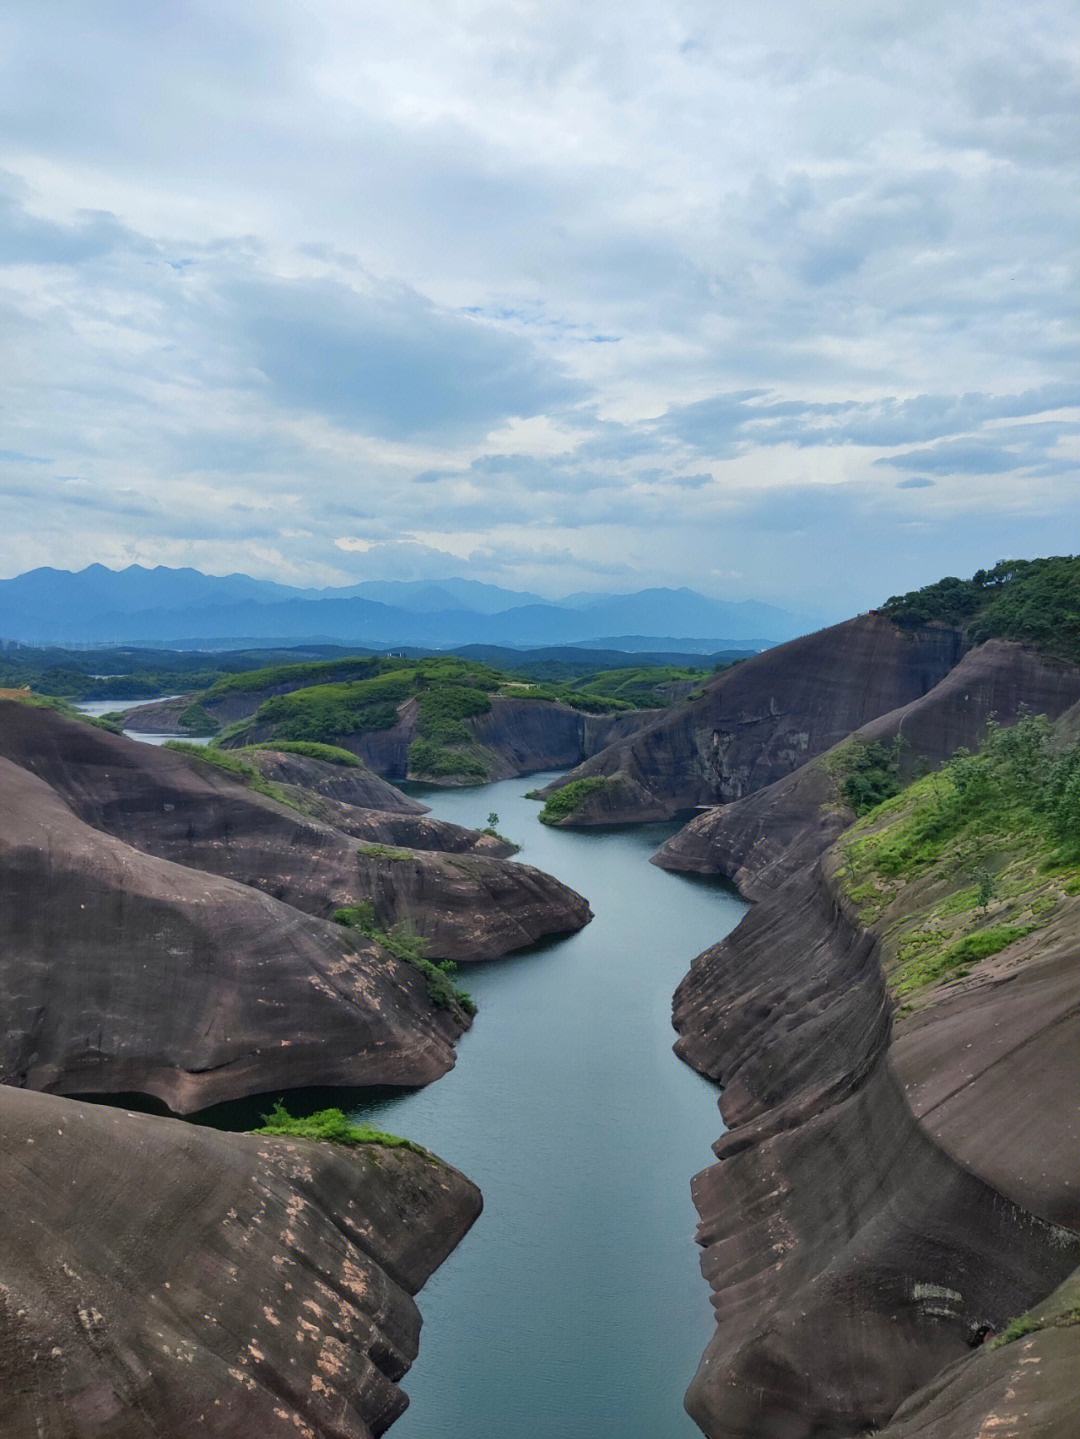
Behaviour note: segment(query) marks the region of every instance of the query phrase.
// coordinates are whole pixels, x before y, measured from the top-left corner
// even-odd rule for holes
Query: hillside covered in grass
[[[963,978],[981,961],[991,958],[1051,924],[1080,893],[1080,744],[1060,743],[1046,718],[1028,715],[1011,728],[992,726],[978,754],[961,754],[870,811],[853,826],[839,845],[839,880],[846,895],[858,906],[860,919],[881,931],[889,986],[904,1003],[936,984]]]

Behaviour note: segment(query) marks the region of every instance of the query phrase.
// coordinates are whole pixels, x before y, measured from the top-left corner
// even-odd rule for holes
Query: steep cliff
[[[707,686],[703,695],[655,718],[636,735],[617,739],[545,791],[547,795],[580,779],[603,779],[607,783],[591,787],[563,824],[612,824],[669,818],[684,809],[735,800],[775,781],[836,744],[875,717],[915,700],[935,686],[961,658],[966,644],[960,631],[939,624],[905,629],[873,613],[772,649],[725,671]]]
[[[1023,813],[973,849],[971,824],[947,834],[951,774],[918,782],[856,826],[843,794],[843,745],[750,796],[699,817],[657,857],[662,864],[733,876],[756,904],[732,936],[697,959],[675,998],[679,1054],[725,1086],[721,1106],[729,1130],[716,1146],[719,1163],[695,1180],[704,1272],[716,1291],[717,1329],[687,1398],[690,1410],[711,1439],[854,1435],[897,1418],[885,1432],[936,1439],[985,1435],[980,1422],[997,1413],[1006,1433],[1036,1433],[1006,1400],[1019,1355],[979,1345],[1063,1282],[1080,1255],[1080,1135],[1068,1097],[1080,1090],[1080,1005],[1076,961],[1080,901],[1072,897],[1073,869],[1050,869]],[[896,761],[906,778],[988,735],[988,721],[1015,722],[1029,705],[1062,717],[1061,742],[1080,687],[1080,669],[993,640],[972,652],[928,694],[862,727],[862,744],[905,736]],[[1028,1342],[1056,1376],[1050,1390],[1025,1388],[1049,1435],[1066,1434],[1064,1415],[1080,1396],[1066,1372],[1075,1337],[1058,1323]],[[1026,720],[1016,732],[1021,763],[1038,726]]]
[[[462,719],[463,735],[452,747],[435,745],[436,763],[419,743],[424,740],[421,707],[414,698],[400,704],[395,722],[386,728],[363,730],[333,730],[333,741],[355,753],[372,771],[388,780],[419,779],[443,784],[484,783],[577,764],[616,740],[638,732],[660,712],[637,710],[595,715],[554,700],[492,695],[485,712]],[[278,722],[257,714],[229,744],[272,743],[279,728]]]
[[[365,1145],[348,1149],[306,1141],[224,1133],[0,1086],[0,1184],[5,1220],[0,1239],[0,1435],[10,1439],[146,1439],[152,1436],[295,1436],[359,1439],[382,1433],[407,1405],[398,1384],[417,1354],[420,1318],[412,1297],[461,1239],[480,1211],[479,1193],[456,1169],[407,1149]]]

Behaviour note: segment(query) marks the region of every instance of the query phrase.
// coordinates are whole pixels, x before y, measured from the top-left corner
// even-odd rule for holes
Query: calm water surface
[[[664,873],[646,861],[674,825],[601,832],[552,830],[537,823],[538,805],[523,796],[552,776],[534,776],[475,789],[421,791],[436,816],[480,828],[495,809],[501,831],[524,845],[519,857],[552,873],[587,896],[597,917],[583,932],[524,955],[462,969],[459,979],[480,1005],[475,1027],[461,1042],[456,1070],[423,1091],[370,1100],[353,1113],[424,1143],[466,1172],[484,1191],[486,1210],[469,1236],[424,1290],[421,1358],[404,1383],[413,1403],[393,1431],[395,1439],[676,1439],[699,1434],[682,1409],[682,1396],[712,1330],[708,1292],[699,1271],[688,1181],[711,1160],[710,1146],[721,1130],[714,1089],[671,1053],[670,998],[691,957],[731,929],[744,912],[742,901],[718,884]]]

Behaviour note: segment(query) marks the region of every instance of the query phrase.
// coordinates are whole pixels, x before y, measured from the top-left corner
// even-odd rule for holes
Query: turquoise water
[[[461,970],[459,979],[480,1005],[475,1027],[461,1042],[455,1071],[423,1091],[377,1098],[352,1112],[424,1143],[475,1179],[485,1195],[485,1212],[470,1235],[427,1286],[420,1301],[425,1320],[419,1361],[404,1382],[411,1408],[393,1429],[394,1439],[674,1439],[698,1435],[681,1402],[712,1327],[707,1287],[699,1275],[689,1180],[712,1159],[710,1147],[721,1131],[716,1090],[672,1055],[671,996],[691,957],[733,928],[746,906],[718,884],[665,873],[646,861],[674,825],[601,832],[552,830],[537,823],[538,805],[523,796],[551,776],[534,776],[475,789],[421,792],[436,816],[481,828],[495,809],[501,831],[524,846],[519,857],[552,873],[587,896],[597,917],[584,931],[527,954]]]

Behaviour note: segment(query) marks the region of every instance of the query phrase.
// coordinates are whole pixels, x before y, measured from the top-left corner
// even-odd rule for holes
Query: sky
[[[43,564],[186,564],[310,585],[459,574],[547,594],[680,583],[724,598],[759,598],[837,616],[946,573],[967,574],[1000,558],[1080,550],[1080,283],[1080,11],[1071,0],[665,0],[400,0],[171,0],[13,0],[0,9],[0,576]]]

